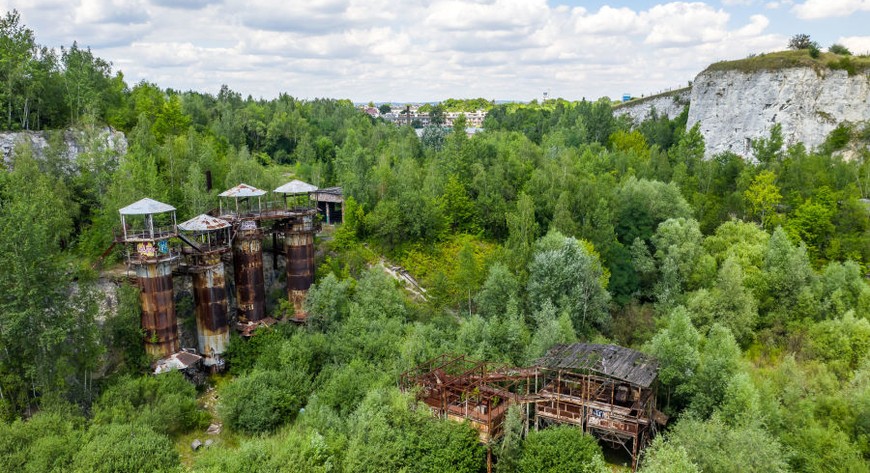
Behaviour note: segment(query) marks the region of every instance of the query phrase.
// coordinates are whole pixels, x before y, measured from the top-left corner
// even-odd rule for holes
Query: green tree
[[[83,447],[75,454],[72,471],[77,473],[82,472],[112,473],[117,472],[166,472],[177,471],[180,466],[179,457],[169,437],[159,434],[148,428],[136,425],[112,424],[107,426],[91,428],[87,435],[87,440]]]
[[[719,324],[714,324],[701,348],[699,369],[692,382],[693,390],[693,396],[690,406],[691,411],[703,417],[709,416],[723,401],[729,381],[739,368],[740,350],[729,329]]]
[[[509,270],[505,264],[498,262],[490,266],[488,274],[480,291],[475,298],[479,313],[487,318],[498,316],[506,313],[511,299],[516,300],[518,296],[519,284],[515,275]]]
[[[310,384],[307,373],[299,370],[290,370],[283,372],[264,370],[256,370],[237,378],[224,389],[219,408],[223,419],[231,429],[248,434],[254,434],[272,431],[284,423],[294,418],[305,402]]]
[[[642,464],[639,471],[643,473],[702,473],[697,465],[693,463],[691,457],[684,447],[671,442],[666,442],[663,436],[658,436],[653,441],[650,447],[645,450]]]
[[[518,471],[524,473],[553,473],[557,472],[598,473],[609,471],[605,464],[601,449],[595,438],[572,426],[558,426],[530,432],[525,441],[519,463]]]
[[[532,257],[534,242],[537,237],[538,225],[535,219],[535,209],[533,199],[527,194],[521,193],[517,201],[516,211],[508,213],[506,217],[508,232],[508,236],[505,247],[508,252],[510,265],[513,270],[521,274],[525,273],[526,267]]]
[[[670,406],[672,395],[682,400],[691,388],[691,383],[700,363],[699,345],[701,337],[693,325],[685,308],[679,306],[671,311],[667,319],[667,326],[656,334],[646,348],[659,361],[659,378],[667,393],[667,405]],[[681,400],[676,406],[684,405]]]
[[[588,333],[594,327],[602,327],[607,325],[609,318],[607,310],[610,296],[605,287],[607,279],[598,257],[588,242],[582,242],[570,237],[565,237],[556,232],[551,232],[540,240],[529,268],[528,294],[531,307],[535,310],[540,310],[547,301],[554,306],[558,312],[568,312],[576,330],[582,333]]]
[[[774,172],[765,170],[759,173],[753,180],[751,185],[744,193],[744,197],[748,204],[749,214],[759,222],[763,228],[769,228],[770,224],[776,217],[776,208],[782,198],[779,189],[775,184],[776,176]]]

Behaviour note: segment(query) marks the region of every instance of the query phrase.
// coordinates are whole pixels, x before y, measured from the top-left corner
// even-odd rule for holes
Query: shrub
[[[809,49],[813,46],[818,47],[817,43],[811,40],[810,36],[806,34],[796,34],[790,38],[788,45],[788,49],[796,50]]]
[[[125,377],[105,391],[94,407],[94,423],[101,424],[121,423],[126,424],[136,423],[149,427],[157,432],[171,435],[185,432],[206,425],[208,421],[208,414],[199,409],[194,386],[186,380],[180,372],[175,371],[157,376],[144,376],[136,378]]]
[[[155,472],[176,471],[180,465],[179,457],[171,440],[147,427],[134,424],[126,425],[115,424],[92,429],[89,433],[87,443],[75,454],[72,472],[93,472],[98,473],[107,472]]]
[[[601,449],[596,440],[575,427],[565,426],[558,426],[539,431],[531,432],[526,439],[519,462],[519,471],[523,473],[568,472],[588,473],[609,471],[605,465]]]
[[[852,54],[848,48],[841,44],[835,43],[828,48],[828,52],[835,54],[848,56]]]
[[[292,419],[304,404],[310,387],[310,381],[307,374],[298,370],[278,371],[268,370],[256,370],[238,378],[227,386],[222,394],[219,411],[223,419],[231,429],[250,434],[254,434],[272,431],[287,421]]]

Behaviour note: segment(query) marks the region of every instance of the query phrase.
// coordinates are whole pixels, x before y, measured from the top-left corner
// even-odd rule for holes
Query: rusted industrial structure
[[[237,330],[249,337],[258,326],[277,322],[266,314],[266,282],[263,263],[264,237],[272,235],[273,268],[278,268],[278,254],[286,257],[287,295],[295,308],[289,320],[305,322],[303,302],[314,279],[314,235],[319,229],[316,200],[312,200],[316,187],[300,181],[292,181],[273,191],[282,199],[272,201],[264,200],[267,192],[245,184],[240,184],[219,194],[219,208],[176,226],[174,207],[146,198],[120,210],[123,229],[113,244],[122,242],[127,248],[127,264],[134,271],[141,291],[142,323],[147,351],[154,358],[166,359],[180,352],[173,288],[173,271],[192,278],[197,327],[197,349],[205,358],[203,365],[214,368],[222,365],[221,357],[229,342],[230,321],[235,317]],[[232,264],[232,281],[226,278],[225,264]],[[230,305],[231,282],[234,289],[234,307]],[[182,253],[185,257],[185,264],[178,265]],[[176,247],[178,239],[186,246]],[[276,240],[280,237],[283,244],[279,247]]]
[[[177,249],[170,246],[170,239],[178,235],[174,207],[151,199],[145,198],[119,210],[122,230],[119,240],[125,244],[127,265],[135,270],[137,284],[140,290],[141,316],[141,326],[144,332],[144,342],[147,354],[155,358],[162,358],[170,356],[179,351],[179,345],[172,276],[172,264],[179,256]]]
[[[219,370],[224,364],[221,357],[229,343],[229,320],[225,270],[222,256],[230,251],[231,224],[224,220],[203,214],[178,225],[182,231],[179,235],[188,245],[182,248],[187,261],[187,270],[192,276],[192,280],[196,318],[198,350],[204,358],[203,364],[213,370]]]
[[[568,345],[556,345],[530,368],[514,368],[444,355],[429,361],[402,375],[401,385],[407,389],[415,388],[419,399],[430,407],[435,414],[450,419],[469,422],[480,432],[481,440],[486,444],[501,436],[505,413],[510,404],[522,405],[528,426],[538,429],[550,424],[569,424],[579,428],[613,447],[623,448],[632,459],[632,468],[636,469],[638,456],[655,434],[657,425],[666,424],[667,418],[656,409],[657,363],[653,358],[631,349],[610,345],[577,343]]]
[[[319,213],[327,224],[331,224],[342,223],[343,219],[343,207],[344,199],[342,187],[330,187],[315,190],[312,195]]]
[[[262,246],[263,232],[258,223],[263,212],[262,197],[267,192],[245,184],[240,184],[220,194],[220,218],[233,222],[235,233],[232,244],[234,276],[238,314],[239,320],[256,322],[264,318],[266,313],[265,302],[265,282],[263,270],[263,250]],[[225,199],[231,203],[227,206],[223,205]]]
[[[277,188],[274,192],[284,196],[284,205],[288,211],[288,217],[282,221],[282,228],[286,269],[288,301],[292,303],[294,308],[293,320],[303,322],[307,316],[304,308],[304,301],[310,287],[314,281],[314,235],[317,230],[315,223],[316,209],[309,206],[310,199],[313,192],[317,191],[317,187],[298,180],[294,180]]]

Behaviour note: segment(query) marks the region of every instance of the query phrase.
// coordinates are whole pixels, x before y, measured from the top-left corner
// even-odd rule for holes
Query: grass
[[[614,105],[613,106],[614,109],[618,109],[625,106],[632,106],[651,100],[662,97],[675,96],[681,93],[691,90],[691,87],[683,87],[685,88],[676,89],[652,95],[647,96],[640,98],[633,98],[627,102],[621,102]]]
[[[782,69],[802,67],[810,67],[820,73],[825,70],[836,69],[845,69],[852,75],[870,68],[870,56],[843,56],[831,53],[821,53],[818,58],[812,58],[807,50],[790,50],[761,54],[738,60],[717,62],[707,67],[704,72],[725,71],[733,70],[745,72],[769,71]]]

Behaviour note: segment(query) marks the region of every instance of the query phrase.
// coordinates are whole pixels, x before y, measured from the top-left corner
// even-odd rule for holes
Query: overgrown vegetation
[[[870,290],[866,277],[870,255],[870,153],[862,149],[848,162],[834,152],[868,133],[866,124],[845,125],[819,150],[784,145],[776,130],[754,145],[758,163],[727,152],[706,160],[700,129],[654,115],[638,126],[614,117],[609,100],[498,105],[491,109],[484,132],[469,138],[460,126],[437,142],[418,139],[411,129],[373,120],[341,100],[247,99],[225,87],[218,95],[164,90],[147,82],[128,87],[106,68],[89,86],[103,94],[118,88],[118,101],[98,101],[47,121],[46,112],[67,102],[45,102],[39,127],[79,127],[89,139],[75,163],[65,163],[56,147],[39,157],[22,147],[0,177],[0,460],[4,471],[385,471],[482,471],[486,454],[471,426],[436,419],[395,386],[401,373],[446,351],[526,366],[554,344],[579,340],[626,345],[655,355],[661,364],[659,405],[672,419],[648,452],[642,471],[867,471],[870,449]],[[216,380],[218,410],[204,410],[193,387],[178,374],[148,376],[138,330],[136,290],[123,288],[114,314],[103,321],[94,275],[86,269],[109,243],[118,208],[145,196],[174,203],[182,220],[214,206],[217,192],[241,182],[271,190],[290,174],[321,186],[342,185],[347,198],[344,223],[327,243],[306,305],[313,321],[304,327],[281,325],[261,330],[250,340],[233,337],[227,357],[230,373]],[[523,435],[522,414],[512,409],[502,444],[494,446],[496,471],[600,471],[603,463],[597,443],[574,428],[553,428]],[[426,290],[423,297],[411,296],[378,265],[382,257],[409,268]],[[99,144],[99,130],[106,122],[125,130],[130,148],[123,156]],[[225,431],[212,446],[190,454],[188,435],[201,435],[209,421],[223,421]],[[791,51],[745,61],[753,67],[779,60],[811,61],[806,51]],[[27,89],[5,88],[2,102],[20,118]],[[5,18],[4,38],[33,37],[12,15]],[[23,128],[16,117],[6,128]],[[206,188],[206,170],[215,186]]]

